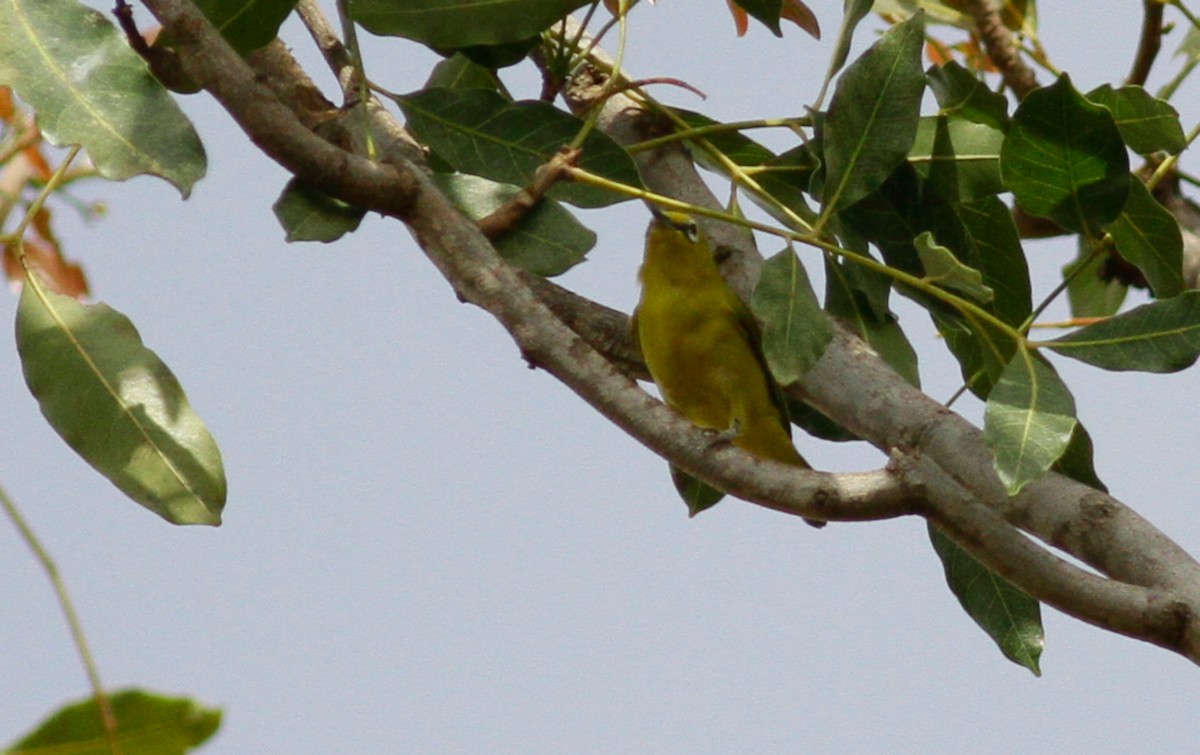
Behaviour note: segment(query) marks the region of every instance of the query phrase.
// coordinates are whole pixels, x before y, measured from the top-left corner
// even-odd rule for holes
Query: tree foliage
[[[716,489],[808,520],[851,521],[922,515],[953,594],[1008,658],[1039,674],[1042,601],[1095,625],[1155,643],[1200,663],[1200,564],[1104,490],[1069,386],[1054,365],[1071,358],[1103,370],[1165,372],[1188,368],[1200,357],[1193,209],[1181,193],[1181,157],[1190,141],[1170,101],[1174,85],[1154,94],[1142,88],[1154,53],[1139,58],[1128,80],[1080,92],[1069,75],[1034,74],[1033,65],[1053,70],[1038,40],[1034,2],[877,2],[884,32],[852,60],[849,53],[872,3],[846,1],[826,76],[790,118],[729,124],[666,104],[603,51],[638,23],[630,1],[349,0],[342,7],[352,23],[404,45],[423,44],[443,56],[420,91],[393,94],[376,86],[352,36],[340,41],[312,1],[145,0],[163,29],[149,42],[119,4],[116,24],[73,0],[4,0],[0,61],[3,176],[19,190],[3,203],[6,272],[25,283],[15,329],[26,379],[50,424],[85,459],[137,502],[175,524],[218,524],[226,495],[220,454],[169,368],[141,341],[129,319],[105,305],[76,302],[89,293],[81,268],[66,257],[52,230],[55,192],[85,176],[160,175],[186,194],[205,171],[203,147],[169,92],[208,91],[292,178],[274,208],[287,240],[335,242],[372,210],[405,223],[459,296],[493,313],[528,357],[670,462],[690,507]],[[891,457],[885,468],[858,476],[786,469],[710,443],[698,430],[647,399],[626,376],[645,378],[624,317],[546,281],[580,263],[604,228],[602,207],[634,199],[694,213],[708,226],[727,278],[764,324],[766,353],[804,429],[821,439],[869,442]],[[918,355],[890,309],[895,294],[924,308],[961,370],[963,386],[985,403],[984,427],[976,428],[918,390]],[[293,9],[314,34],[342,88],[340,106],[325,98],[274,35]],[[1080,251],[1049,300],[1033,300],[1025,240],[1051,234],[1074,235]],[[752,17],[778,35],[789,21],[816,35],[816,17],[803,2],[730,2],[739,34]],[[1042,311],[1057,296],[1067,296],[1077,318],[1064,336],[1035,338]],[[536,66],[541,92],[511,92],[505,68]],[[759,128],[787,129],[795,144],[776,153],[749,135]],[[732,200],[718,203],[692,167],[698,165],[729,183]],[[1147,3],[1146,46],[1162,33],[1162,7]],[[1152,302],[1122,312],[1129,286],[1148,288]],[[784,251],[764,263],[747,228]],[[824,266],[824,297],[813,292],[805,267]],[[1200,59],[1192,28],[1179,79]],[[77,148],[55,166],[44,144]],[[1080,559],[1103,577],[1056,557],[1054,548]],[[124,728],[124,696],[110,706]],[[747,218],[746,199],[762,212]]]

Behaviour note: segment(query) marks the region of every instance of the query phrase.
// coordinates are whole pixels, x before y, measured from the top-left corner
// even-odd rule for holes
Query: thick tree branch
[[[765,460],[730,446],[714,447],[711,436],[667,409],[555,317],[523,280],[523,275],[499,257],[477,227],[459,212],[415,165],[400,159],[390,170],[348,154],[332,160],[326,153],[334,148],[297,123],[289,108],[254,78],[253,74],[188,0],[147,0],[147,4],[182,47],[190,48],[196,80],[216,98],[262,150],[300,177],[316,176],[315,185],[347,202],[370,192],[404,195],[404,202],[370,201],[364,206],[405,221],[421,246],[463,299],[489,310],[509,331],[529,362],[554,374],[598,410],[651,449],[672,459],[688,472],[755,503],[808,518],[858,520],[892,517],[912,512],[918,503],[914,494],[889,471],[839,475],[811,472],[797,473],[793,467]],[[308,150],[311,166],[300,158]],[[319,176],[328,176],[330,183],[320,183]],[[326,161],[339,167],[330,171]]]
[[[793,390],[830,417],[880,449],[907,448],[928,458],[970,495],[976,505],[975,529],[982,526],[983,511],[994,524],[1001,517],[1080,559],[1134,591],[1118,591],[1127,597],[1140,594],[1138,606],[1152,602],[1138,588],[1154,588],[1156,605],[1188,605],[1190,617],[1200,613],[1200,566],[1180,547],[1119,501],[1054,473],[1026,488],[1018,498],[1008,499],[980,430],[904,381],[861,341],[839,327],[824,356]],[[1033,545],[1012,527],[986,529],[987,539],[958,519],[948,520],[938,514],[944,501],[934,500],[926,514],[961,539],[960,544],[1035,597],[1094,624],[1162,644],[1163,632],[1130,620],[1118,621],[1108,604],[1086,599],[1097,591],[1079,581],[1079,595],[1045,582],[1046,575],[1032,565],[1057,563],[1023,557]],[[721,205],[694,172],[673,167],[660,172],[657,156],[644,153],[637,155],[643,178],[655,191],[716,209]],[[626,145],[647,139],[645,112],[635,101],[620,95],[607,99],[599,115],[601,128]],[[595,106],[589,96],[604,92],[603,70],[597,69],[566,90],[568,102],[580,111]],[[1200,623],[1190,618],[1184,632],[1171,634],[1178,642],[1169,646],[1200,662]],[[732,233],[724,242],[735,249],[730,258],[742,260],[758,256],[751,239]],[[747,297],[755,282],[737,278],[739,292]],[[1145,613],[1130,603],[1130,611],[1140,616]]]
[[[418,188],[411,173],[370,161],[338,148],[298,122],[293,113],[254,73],[189,0],[146,0],[146,5],[170,33],[178,48],[192,54],[181,56],[185,72],[198,84],[213,95],[232,115],[253,142],[267,155],[301,180],[360,207],[403,218],[410,212]]]
[[[860,341],[841,330],[800,388],[826,414],[892,455],[888,470],[854,475],[832,475],[780,465],[727,446],[714,446],[712,438],[648,395],[591,344],[623,347],[629,337],[622,316],[592,318],[592,302],[529,283],[530,278],[499,258],[477,227],[457,211],[413,164],[399,157],[392,166],[376,164],[343,152],[306,128],[207,24],[189,0],[145,0],[178,41],[196,80],[212,93],[263,151],[300,177],[343,199],[404,220],[425,252],[463,298],[486,309],[505,326],[531,364],[546,369],[637,440],[689,472],[738,496],[790,514],[829,520],[863,520],[918,513],[930,518],[982,561],[1037,598],[1089,622],[1176,650],[1194,661],[1200,660],[1200,567],[1173,542],[1115,499],[1053,474],[1031,485],[1017,499],[1006,498],[979,430],[903,381]],[[716,202],[693,171],[682,169],[686,157],[647,155],[639,158],[656,189],[679,197],[688,190],[712,207]],[[601,126],[616,135],[645,119],[618,96],[605,103]],[[1094,576],[1053,556],[1009,524],[1014,523],[1096,567],[1112,579]],[[724,239],[735,262],[757,259],[751,240],[735,230]],[[609,330],[582,327],[582,322],[601,323]]]
[[[994,510],[982,504],[949,476],[930,457],[922,457],[923,464],[911,473],[918,477],[929,493],[930,508],[928,518],[995,572],[1017,584],[1034,597],[1079,618],[1110,630],[1188,654],[1194,652],[1194,621],[1190,606],[1170,591],[1133,585],[1095,575],[1055,556],[1018,533]]]
[[[994,0],[965,0],[965,7],[974,20],[979,34],[989,57],[999,70],[1005,83],[1013,92],[1018,100],[1022,99],[1031,91],[1038,86],[1033,72],[1020,57],[1020,52],[1011,32],[1004,24],[999,7]]]

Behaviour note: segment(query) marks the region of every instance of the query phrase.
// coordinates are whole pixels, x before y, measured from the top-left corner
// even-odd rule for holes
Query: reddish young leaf
[[[745,10],[736,4],[734,0],[726,0],[728,8],[733,16],[736,32],[738,37],[742,37],[747,33],[748,27],[748,16]]]
[[[42,182],[48,181],[56,169],[52,167],[42,151],[41,138],[40,133],[37,136],[37,142],[24,149],[22,153],[34,170],[34,176]]]
[[[973,32],[969,40],[956,46],[964,55],[969,68],[987,73],[997,73],[1000,71],[991,60],[978,37]]]
[[[932,38],[928,38],[926,44],[926,57],[935,65],[941,67],[954,60],[952,49],[942,42]]]
[[[35,217],[24,242],[24,248],[27,260],[37,271],[48,286],[57,293],[77,299],[88,297],[89,289],[86,277],[80,265],[66,259],[63,255],[58,241],[51,228],[50,212],[44,207]],[[6,277],[14,284],[22,284],[25,278],[24,271],[17,258],[15,241],[5,245],[3,256],[3,266]]]
[[[814,13],[800,0],[784,0],[780,13],[780,17],[790,21],[797,25],[815,39],[820,40],[820,26]]]

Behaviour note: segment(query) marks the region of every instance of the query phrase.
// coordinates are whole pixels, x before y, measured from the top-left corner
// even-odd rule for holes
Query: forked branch
[[[860,340],[840,329],[821,359],[799,385],[791,386],[830,417],[890,454],[887,469],[855,475],[799,472],[728,447],[714,447],[709,437],[641,390],[626,372],[637,367],[624,316],[544,282],[537,283],[499,258],[483,234],[432,185],[417,166],[400,157],[382,165],[342,151],[296,121],[291,109],[230,49],[189,0],[145,0],[185,51],[190,72],[223,106],[261,149],[291,172],[336,197],[405,222],[425,253],[462,298],[484,308],[503,324],[530,363],[548,371],[638,441],[688,471],[739,496],[786,513],[829,520],[863,520],[917,513],[935,522],[977,558],[1038,599],[1093,624],[1166,647],[1200,663],[1200,566],[1172,541],[1116,499],[1052,473],[1014,498],[1007,498],[979,429],[906,383]],[[667,149],[638,155],[643,174],[653,190],[713,208],[718,204],[682,151]],[[602,103],[599,126],[623,143],[645,141],[648,120],[634,102],[619,94]],[[715,240],[729,252],[727,265],[736,289],[749,293],[761,262],[751,240],[737,232],[714,227]],[[1021,529],[1091,565],[1106,576],[1100,577],[1073,566],[1026,537]],[[578,81],[569,91],[572,105],[587,107],[589,86]]]

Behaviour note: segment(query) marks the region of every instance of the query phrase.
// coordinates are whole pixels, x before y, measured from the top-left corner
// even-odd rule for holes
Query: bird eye
[[[699,229],[697,225],[694,221],[689,220],[688,222],[682,223],[678,226],[679,229],[691,243],[699,243],[700,239]]]

